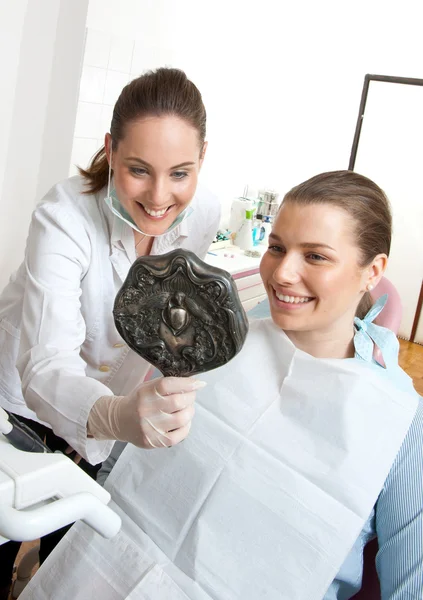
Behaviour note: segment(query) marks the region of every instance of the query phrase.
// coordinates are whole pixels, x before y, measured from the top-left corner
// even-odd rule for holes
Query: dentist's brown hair
[[[148,116],[176,116],[190,124],[198,133],[199,151],[201,155],[206,135],[206,111],[199,91],[182,70],[171,68],[160,68],[154,71],[150,71],[135,79],[125,86],[120,95],[114,108],[110,131],[113,151],[117,148],[119,142],[124,138],[126,126],[130,123]],[[85,169],[79,167],[79,171],[86,181],[86,193],[95,193],[107,186],[109,166],[104,145],[94,156],[89,166]]]

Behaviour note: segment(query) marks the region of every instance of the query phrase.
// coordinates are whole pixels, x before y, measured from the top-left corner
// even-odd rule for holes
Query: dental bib
[[[114,501],[111,506],[123,519],[122,531],[108,542],[81,523],[74,526],[28,586],[23,599],[85,600],[90,597],[118,600],[322,600],[370,514],[414,416],[418,400],[412,395],[400,390],[378,374],[378,367],[357,359],[317,359],[297,349],[269,318],[252,322],[243,351],[224,367],[201,376],[209,385],[198,393],[195,416],[189,437],[177,447],[147,451],[127,445],[106,483]]]

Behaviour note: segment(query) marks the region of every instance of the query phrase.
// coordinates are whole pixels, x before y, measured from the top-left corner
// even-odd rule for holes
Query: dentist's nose
[[[163,208],[166,203],[166,200],[169,194],[168,186],[164,178],[158,177],[152,179],[151,184],[149,190],[149,201],[151,205],[159,208]]]

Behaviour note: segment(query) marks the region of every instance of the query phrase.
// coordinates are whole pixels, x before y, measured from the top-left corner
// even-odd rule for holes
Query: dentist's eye
[[[280,246],[274,245],[270,245],[268,248],[269,251],[275,254],[279,254],[284,252],[286,250]]]
[[[147,174],[147,170],[145,168],[139,167],[131,167],[130,166],[129,171],[136,176],[141,176]]]

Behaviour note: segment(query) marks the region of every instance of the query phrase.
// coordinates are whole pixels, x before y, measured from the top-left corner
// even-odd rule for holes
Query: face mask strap
[[[111,187],[112,155],[112,145],[111,143],[110,152],[110,157],[108,175],[107,195],[105,199],[107,204],[114,214],[139,233],[147,237],[160,237],[170,232],[175,227],[183,222],[192,212],[192,208],[188,206],[178,216],[167,231],[162,234],[155,235],[143,233],[136,225],[132,218],[128,214],[126,218],[122,213],[122,208],[118,199],[116,197],[117,203],[120,207],[120,210],[113,206],[113,200],[111,196]]]
[[[112,167],[111,169],[112,159],[112,145],[111,143],[110,152],[110,157],[108,175],[108,181],[107,196],[110,197],[111,179],[111,175]]]

